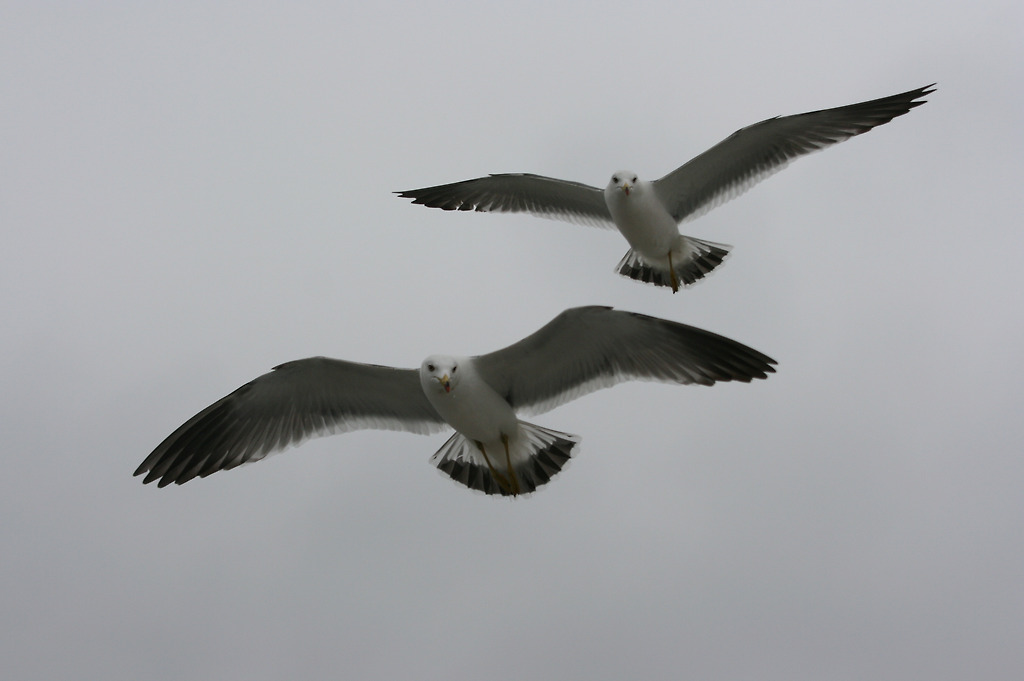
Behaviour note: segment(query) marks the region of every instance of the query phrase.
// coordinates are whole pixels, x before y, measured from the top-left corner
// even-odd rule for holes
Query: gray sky
[[[0,658],[10,679],[227,679],[324,678],[507,679],[1016,679],[1024,675],[1024,457],[1024,348],[1022,203],[1024,12],[1019,2],[869,3],[406,3],[171,3],[0,3],[0,301],[4,475],[0,477]],[[149,451],[190,415],[278,363],[317,354],[413,368],[430,352],[477,354],[500,348],[532,332],[565,307],[601,303],[694,324],[745,342],[780,361],[769,381],[704,388],[632,383],[594,394],[531,420],[584,438],[578,456],[563,474],[534,496],[512,501],[475,494],[447,480],[426,462],[447,437],[366,431],[314,441],[261,463],[161,491],[130,476]],[[600,185],[622,167],[656,178],[743,126],[766,118],[883,97],[937,81],[929,103],[879,129],[797,163],[687,227],[687,234],[735,245],[732,258],[708,280],[675,296],[612,273],[628,245],[617,233],[521,216],[447,213],[411,205],[390,192],[500,172],[533,172]]]

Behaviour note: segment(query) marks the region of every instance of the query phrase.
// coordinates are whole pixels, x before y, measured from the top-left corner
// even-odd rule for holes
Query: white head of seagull
[[[450,393],[457,384],[459,378],[457,374],[458,364],[457,360],[453,357],[441,355],[433,355],[423,360],[420,370],[421,385],[426,393],[433,392],[437,393],[441,392]]]
[[[627,198],[637,185],[638,181],[637,175],[631,171],[625,170],[620,170],[611,177],[610,181],[605,190],[606,199],[617,190],[623,192]]]

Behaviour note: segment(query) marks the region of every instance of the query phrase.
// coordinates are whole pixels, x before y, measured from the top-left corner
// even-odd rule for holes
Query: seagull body
[[[519,420],[517,412],[542,413],[584,394],[628,380],[652,380],[682,384],[712,385],[719,381],[750,381],[774,373],[774,360],[735,341],[701,329],[640,314],[593,306],[566,310],[535,333],[502,350],[469,358],[435,354],[424,360],[419,369],[402,369],[316,357],[286,363],[246,384],[195,415],[164,440],[134,472],[163,487],[255,461],[309,438],[363,428],[400,430],[428,434],[451,428],[457,431],[429,461],[459,483],[488,494],[515,495],[534,491],[558,473],[573,454],[580,438]]]
[[[498,490],[515,495],[521,492],[519,479],[542,478],[544,483],[565,464],[578,442],[577,437],[541,428],[519,420],[509,402],[496,391],[477,371],[472,358],[459,358],[443,355],[434,355],[424,360],[420,370],[420,381],[424,394],[442,419],[460,435],[452,445],[454,451],[448,455],[439,453],[430,460],[441,468],[462,459],[472,461],[479,457],[483,459],[483,468],[479,461],[464,470],[467,476],[475,467],[481,476],[485,466]],[[529,475],[529,463],[536,458],[542,463],[543,476]],[[536,445],[538,436],[545,443],[541,446]],[[495,461],[488,452],[499,457]]]
[[[609,213],[620,232],[634,249],[646,258],[655,259],[664,257],[667,252],[677,247],[679,233],[677,224],[658,199],[651,183],[640,179],[629,171],[623,170],[612,176],[612,180],[604,191],[604,197]]]
[[[895,95],[858,104],[783,117],[771,118],[742,129],[658,180],[646,181],[630,170],[615,173],[604,190],[584,184],[531,174],[500,174],[444,185],[397,192],[400,196],[429,207],[465,211],[526,212],[543,217],[618,229],[632,246],[617,266],[619,274],[676,291],[698,281],[724,261],[732,247],[679,234],[678,223],[694,218],[738,195],[801,156],[825,148],[882,125],[924,103],[921,98],[935,90],[931,85]]]
[[[723,261],[728,255],[729,247],[681,235],[676,221],[669,213],[657,195],[654,184],[639,178],[632,171],[624,170],[613,175],[603,194],[613,222],[632,248],[619,264],[619,273],[662,286],[666,282],[677,292],[681,278],[689,283],[697,281]]]

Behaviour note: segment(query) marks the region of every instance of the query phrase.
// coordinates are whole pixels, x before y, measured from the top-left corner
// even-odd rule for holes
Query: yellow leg
[[[675,271],[672,259],[672,253],[671,249],[668,253],[668,258],[670,273],[670,277],[671,285],[673,293],[677,293],[679,289],[679,283],[680,283]]]
[[[507,471],[511,485],[511,493],[517,496],[520,492],[520,488],[516,474],[510,459],[509,439],[506,434],[502,433],[501,438],[505,450]]]
[[[489,459],[489,458],[483,445],[480,441],[474,441],[474,442],[479,450],[483,455],[489,471],[498,484],[501,489],[506,492],[512,494],[518,493],[518,483],[516,483],[517,490],[513,491],[511,486],[506,478],[496,471]]]

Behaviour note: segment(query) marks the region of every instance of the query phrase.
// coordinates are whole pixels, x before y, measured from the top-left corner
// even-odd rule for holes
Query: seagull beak
[[[622,188],[626,195],[627,196],[629,196],[631,188],[631,185],[627,182],[622,184]]]
[[[441,384],[444,388],[446,393],[451,392],[451,385],[449,375],[445,374],[444,376],[437,379]]]

